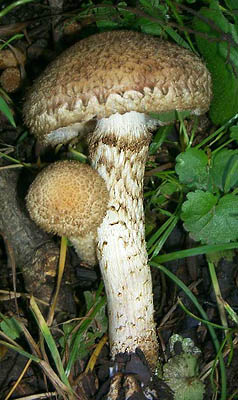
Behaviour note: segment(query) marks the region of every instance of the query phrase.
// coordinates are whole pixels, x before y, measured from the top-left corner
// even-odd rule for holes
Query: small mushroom
[[[12,93],[16,91],[20,88],[21,84],[21,74],[19,69],[15,67],[7,67],[2,73],[0,77],[0,84],[4,90],[8,93]]]
[[[0,84],[4,90],[8,93],[12,93],[16,91],[20,88],[22,80],[25,76],[25,72],[24,65],[26,61],[26,57],[24,53],[19,49],[10,45],[10,49],[0,50],[0,71],[3,70],[0,77]]]
[[[155,327],[151,275],[148,261],[144,231],[143,186],[144,170],[152,131],[157,128],[159,121],[151,117],[151,113],[188,110],[193,114],[200,115],[208,110],[211,98],[211,80],[210,75],[203,62],[193,53],[172,43],[147,35],[131,31],[114,31],[97,34],[80,41],[66,51],[50,65],[35,83],[28,95],[24,108],[25,122],[38,139],[46,144],[52,144],[69,141],[78,135],[78,130],[91,121],[95,121],[95,129],[88,137],[91,164],[103,178],[109,192],[109,203],[106,215],[97,231],[97,253],[107,293],[111,351],[113,358],[119,353],[133,353],[138,346],[144,353],[151,368],[155,369],[158,358],[158,344]]]
[[[29,189],[26,199],[27,208],[32,219],[46,232],[67,236],[74,246],[76,251],[82,260],[91,265],[96,264],[96,256],[95,241],[96,231],[106,213],[108,198],[108,194],[105,183],[96,171],[89,166],[75,161],[61,161],[50,165],[41,171],[33,182]]]
[[[11,47],[11,49],[8,49],[0,50],[0,70],[3,69],[5,69],[11,67],[16,67],[19,65],[24,65],[26,61],[26,57],[24,53],[19,49],[15,47]]]

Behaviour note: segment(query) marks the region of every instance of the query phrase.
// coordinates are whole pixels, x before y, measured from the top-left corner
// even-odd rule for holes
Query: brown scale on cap
[[[113,31],[94,35],[80,41],[66,51],[47,68],[43,74],[35,83],[30,91],[24,107],[25,121],[35,135],[44,142],[48,133],[60,128],[88,121],[94,118],[102,118],[118,112],[122,114],[131,111],[135,111],[143,113],[190,110],[194,114],[202,114],[208,110],[211,98],[211,81],[210,76],[203,62],[191,52],[172,43],[166,42],[151,36],[131,31]]]
[[[87,165],[74,161],[61,161],[53,164],[43,170],[35,179],[30,188],[26,199],[28,210],[32,219],[45,231],[70,237],[76,237],[83,236],[93,231],[99,226],[106,212],[108,197],[108,193],[104,182],[97,172]]]

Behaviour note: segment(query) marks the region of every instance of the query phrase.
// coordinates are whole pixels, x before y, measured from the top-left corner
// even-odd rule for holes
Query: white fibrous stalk
[[[105,180],[109,194],[108,212],[98,230],[97,254],[107,294],[109,321],[109,333],[112,357],[121,352],[135,352],[137,346],[143,351],[150,366],[154,368],[158,358],[158,345],[153,314],[154,314],[151,273],[148,264],[144,228],[143,191],[143,179],[149,144],[151,136],[149,129],[154,129],[157,123],[153,120],[149,120],[145,115],[133,112],[122,115],[117,114],[99,121],[95,130],[89,140],[89,146],[92,165]]]
[[[70,237],[69,239],[70,241],[73,245],[77,254],[81,260],[90,266],[93,266],[97,264],[96,247],[96,231],[94,231],[80,237]]]

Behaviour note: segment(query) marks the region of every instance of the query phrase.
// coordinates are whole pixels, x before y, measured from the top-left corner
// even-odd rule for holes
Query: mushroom
[[[76,161],[61,161],[50,165],[41,171],[33,182],[29,189],[26,199],[27,208],[31,217],[37,225],[47,232],[66,236],[69,238],[78,254],[87,264],[92,265],[96,264],[96,256],[95,241],[96,231],[106,213],[108,198],[108,194],[105,183],[98,173],[88,165],[80,163]]]
[[[11,49],[8,49],[0,50],[0,70],[3,69],[5,69],[11,67],[16,67],[19,65],[24,65],[26,61],[26,57],[24,53],[20,49],[11,46]]]
[[[89,150],[92,165],[105,180],[109,194],[109,201],[107,213],[97,231],[97,254],[107,294],[111,352],[113,359],[119,353],[133,354],[138,347],[142,350],[150,366],[154,371],[158,358],[158,344],[155,327],[151,275],[148,261],[144,231],[143,186],[144,170],[152,131],[159,125],[159,121],[151,117],[151,113],[188,110],[193,114],[200,115],[208,110],[211,98],[211,78],[203,62],[191,52],[174,44],[141,33],[130,31],[114,31],[97,34],[80,41],[67,50],[52,63],[35,83],[28,95],[24,108],[25,122],[40,141],[48,145],[70,140],[91,121],[95,121],[95,130],[88,135]]]
[[[4,90],[8,93],[12,93],[16,91],[20,88],[21,84],[21,74],[19,69],[15,67],[9,67],[5,69],[0,76],[0,84]]]

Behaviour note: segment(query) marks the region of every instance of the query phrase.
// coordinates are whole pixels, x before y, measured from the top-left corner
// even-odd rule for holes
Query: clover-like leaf
[[[187,198],[182,207],[182,212],[181,217],[184,222],[185,229],[190,232],[191,237],[195,240],[203,243],[210,244],[229,243],[230,241],[234,241],[238,239],[238,196],[231,194],[227,194],[219,199],[219,198],[211,193],[198,190],[197,191],[188,193]]]
[[[230,191],[234,187],[238,186],[238,150],[233,150],[223,149],[214,155],[212,160],[211,171],[211,177],[213,184],[221,190],[226,193]]]
[[[205,389],[205,385],[199,380],[198,373],[198,361],[197,357],[191,354],[185,353],[172,357],[164,366],[163,369],[163,377],[165,381],[174,392],[174,400],[202,400],[204,395]]]
[[[175,168],[176,172],[179,176],[180,182],[186,185],[192,189],[207,189],[209,180],[208,162],[208,158],[204,151],[195,148],[191,148],[186,151],[178,155],[176,159],[176,164]]]

